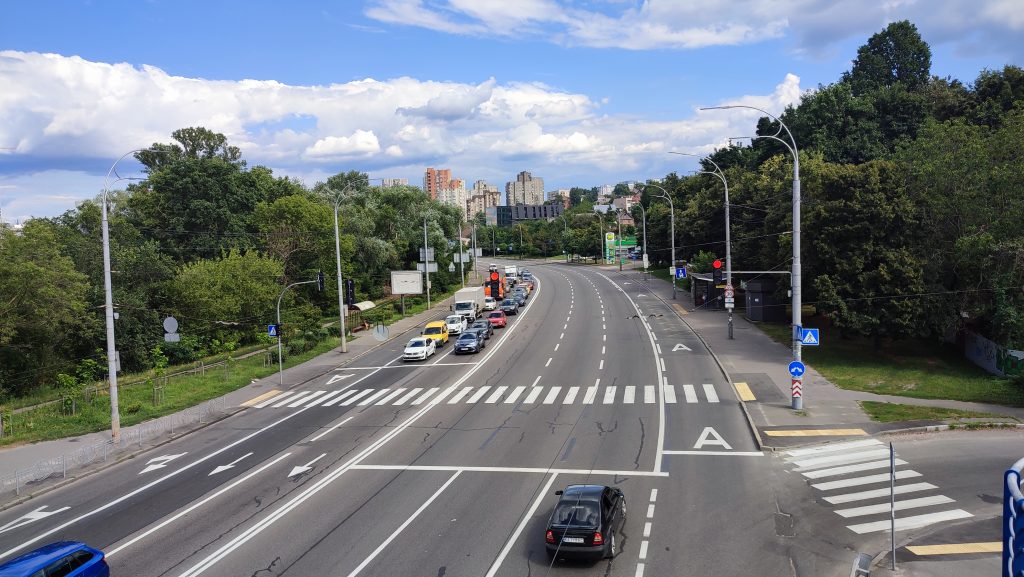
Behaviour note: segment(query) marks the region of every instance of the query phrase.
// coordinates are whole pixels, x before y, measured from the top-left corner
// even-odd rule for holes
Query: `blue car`
[[[79,542],[63,541],[47,545],[0,565],[0,577],[109,577],[110,573],[103,552]]]

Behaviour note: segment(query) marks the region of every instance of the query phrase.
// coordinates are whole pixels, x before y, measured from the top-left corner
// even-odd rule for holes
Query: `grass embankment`
[[[834,384],[845,389],[916,398],[953,400],[1024,407],[1024,387],[1014,384],[1011,379],[991,375],[967,360],[957,348],[951,345],[923,339],[899,341],[883,344],[880,350],[875,350],[870,340],[861,338],[843,339],[836,330],[829,329],[821,319],[807,318],[805,326],[821,326],[821,347],[803,347],[803,359]],[[786,325],[761,323],[756,326],[782,344],[790,345],[790,328]]]
[[[867,415],[874,421],[884,423],[927,420],[932,421],[959,421],[965,419],[990,419],[1008,422],[1017,422],[1015,418],[992,413],[960,410],[937,407],[922,406],[870,401],[858,402]]]

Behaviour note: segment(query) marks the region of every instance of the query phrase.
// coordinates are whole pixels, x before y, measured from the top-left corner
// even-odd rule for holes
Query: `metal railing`
[[[1024,457],[1005,472],[1004,479],[1003,552],[1003,562],[1002,577],[1024,577],[1024,494],[1022,494],[1022,471],[1024,471]]]
[[[27,467],[17,469],[12,473],[0,477],[0,501],[40,488],[49,483],[55,483],[68,477],[69,472],[90,465],[115,459],[118,454],[133,448],[143,448],[146,442],[174,435],[176,430],[183,430],[197,423],[202,424],[224,413],[225,403],[224,399],[214,399],[197,406],[154,420],[123,429],[119,443],[109,440],[88,446],[54,457],[40,460]]]

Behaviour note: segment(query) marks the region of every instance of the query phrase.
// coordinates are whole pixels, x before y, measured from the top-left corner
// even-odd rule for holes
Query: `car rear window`
[[[598,523],[600,518],[600,511],[597,503],[590,501],[563,501],[557,505],[552,518],[552,524],[561,526],[593,528],[598,527]]]
[[[500,317],[504,314],[500,312],[493,312],[488,316],[491,318],[502,318]]]

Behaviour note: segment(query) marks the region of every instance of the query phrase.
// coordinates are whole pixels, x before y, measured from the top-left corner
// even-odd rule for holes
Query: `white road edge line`
[[[714,456],[740,456],[755,457],[762,456],[765,454],[760,451],[712,451],[690,450],[666,450],[662,452],[667,455],[691,455]]]
[[[497,572],[505,558],[515,543],[529,521],[530,521],[543,499],[548,493],[558,473],[552,473],[550,477],[532,504],[530,508],[524,515],[520,523],[506,541],[505,545],[484,577],[493,577]]]
[[[425,502],[367,557],[353,571],[349,573],[348,577],[354,577],[359,573],[375,558],[410,524],[438,497],[444,492],[447,488],[461,473],[461,471],[457,471]]]

